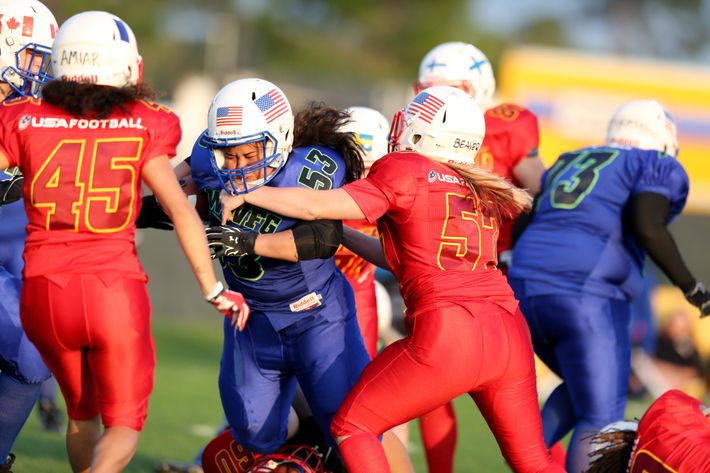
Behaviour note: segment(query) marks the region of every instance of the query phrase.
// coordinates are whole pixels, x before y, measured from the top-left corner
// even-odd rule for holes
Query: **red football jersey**
[[[28,277],[57,273],[93,272],[130,274],[145,277],[137,258],[134,244],[135,222],[141,207],[141,173],[143,165],[152,158],[162,155],[174,156],[181,134],[179,118],[164,106],[139,100],[128,105],[128,114],[116,110],[108,119],[86,119],[74,117],[61,109],[31,97],[4,102],[0,108],[0,146],[10,161],[10,166],[18,166],[25,176],[24,199],[28,219],[24,275]]]
[[[458,174],[446,166],[413,152],[397,152],[389,154],[375,162],[368,176],[344,187],[364,213],[368,221],[377,223],[387,260],[400,285],[401,292],[409,311],[419,310],[425,302],[488,300],[497,303],[512,313],[516,310],[517,304],[503,274],[497,269],[496,242],[499,230],[497,218],[485,214],[479,207],[469,188]]]
[[[375,266],[346,248],[342,244],[338,249],[335,256],[336,264],[346,277],[355,290],[362,286],[368,286],[374,283],[374,278]],[[344,224],[354,229],[371,236],[377,236],[377,229],[375,225],[371,224],[365,220],[345,220]]]
[[[519,162],[527,156],[536,154],[539,143],[539,134],[537,118],[532,112],[525,108],[514,104],[501,104],[485,112],[486,135],[476,158],[476,163],[507,179],[517,185],[521,184],[515,180],[512,171]],[[511,234],[514,220],[505,220],[501,226],[498,242],[498,251],[502,252],[511,247]]]
[[[701,403],[679,390],[671,390],[659,397],[646,412],[639,423],[629,469],[630,473],[663,473],[706,472],[710,471],[710,421],[701,410]]]

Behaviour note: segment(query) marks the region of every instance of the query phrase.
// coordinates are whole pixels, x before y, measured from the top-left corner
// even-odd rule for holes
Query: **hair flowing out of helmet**
[[[39,96],[42,85],[52,79],[51,70],[51,57],[52,47],[58,28],[55,18],[48,8],[37,0],[0,0],[0,81],[5,82],[10,86],[14,94],[20,96]]]
[[[376,110],[368,107],[354,106],[346,109],[352,120],[342,127],[341,131],[351,133],[362,150],[362,156],[366,168],[371,167],[376,160],[387,154],[388,148],[388,136],[390,124],[383,114]]]
[[[471,44],[460,42],[447,42],[437,46],[427,53],[420,64],[418,80],[415,84],[415,92],[418,93],[427,88],[434,86],[447,85],[459,88],[472,95],[484,110],[491,106],[496,86],[494,74],[490,62],[483,52]]]
[[[304,473],[323,473],[324,471],[321,455],[314,449],[304,445],[286,445],[280,449],[277,453],[266,455],[258,459],[254,465],[250,470],[250,473],[269,473],[273,472],[282,473],[289,473],[293,472]]]
[[[676,126],[672,118],[656,100],[634,100],[624,104],[615,111],[609,123],[605,143],[612,146],[657,150],[673,157],[677,157],[678,151],[678,146]]]
[[[246,193],[270,182],[285,164],[291,151],[293,142],[294,116],[289,102],[282,90],[270,82],[260,79],[250,78],[235,81],[222,88],[213,99],[208,112],[208,128],[200,138],[200,143],[210,150],[212,166],[224,189],[233,194]],[[223,149],[250,143],[261,143],[263,151],[261,159],[243,168],[229,170],[224,168]]]
[[[102,11],[88,11],[71,16],[60,28],[52,50],[52,63],[55,76],[59,79],[76,82],[116,87],[133,86],[140,84],[142,77],[142,59],[138,52],[136,38],[130,27],[118,17],[110,13]]]

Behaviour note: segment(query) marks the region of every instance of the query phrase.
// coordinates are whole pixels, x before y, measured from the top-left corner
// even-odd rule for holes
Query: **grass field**
[[[212,437],[221,422],[221,413],[217,385],[218,366],[221,349],[221,320],[207,311],[204,319],[173,319],[166,317],[156,317],[153,324],[158,359],[154,392],[152,396],[147,423],[136,455],[126,471],[148,473],[152,471],[152,465],[163,459],[189,461],[203,444]],[[464,473],[483,472],[494,473],[508,471],[492,436],[469,397],[460,397],[455,404],[459,425],[455,471]],[[13,449],[18,458],[14,469],[15,473],[70,473],[65,451],[63,435],[47,433],[41,430],[37,415],[34,411]],[[412,423],[410,449],[417,472],[427,472],[416,425]],[[627,418],[643,413],[644,403],[630,403]]]

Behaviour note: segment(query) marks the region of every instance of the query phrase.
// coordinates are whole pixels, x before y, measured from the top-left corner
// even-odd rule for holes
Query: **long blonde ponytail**
[[[505,218],[515,218],[522,212],[530,210],[532,206],[532,197],[526,191],[515,186],[507,180],[479,166],[466,166],[449,163],[445,164],[461,176],[478,199],[482,208],[490,212]]]

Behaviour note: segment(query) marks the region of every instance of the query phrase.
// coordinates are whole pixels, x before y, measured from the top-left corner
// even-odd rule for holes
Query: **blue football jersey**
[[[527,295],[562,294],[577,294],[581,292],[618,299],[634,299],[642,290],[642,270],[645,254],[625,224],[625,215],[629,199],[637,193],[650,192],[662,195],[670,201],[670,219],[674,218],[683,210],[689,188],[688,176],[679,161],[658,151],[607,147],[589,147],[561,155],[557,162],[544,174],[533,219],[515,246],[510,277],[524,279]]]
[[[24,207],[24,201],[20,200],[0,207],[0,239],[3,243],[0,248],[0,268],[8,272],[12,277],[21,278],[21,274],[23,266],[22,256],[26,234],[27,218]],[[18,170],[15,168],[0,171],[0,182],[13,177]],[[0,288],[0,297],[4,297],[3,290],[4,289]],[[6,273],[2,272],[0,278],[5,277]]]
[[[242,292],[253,310],[262,311],[268,314],[293,314],[299,311],[300,307],[290,307],[306,296],[314,292],[324,297],[329,291],[330,280],[337,271],[333,258],[293,262],[251,255],[239,257],[225,257],[221,261],[225,278],[230,288]],[[302,186],[317,189],[329,189],[343,186],[345,179],[345,164],[341,155],[331,148],[319,147],[301,147],[293,149],[285,165],[267,185],[277,187]],[[219,200],[221,185],[210,164],[210,152],[197,141],[193,149],[190,163],[193,180],[208,197],[210,216],[210,225],[219,225],[221,221],[221,206]],[[234,211],[230,224],[244,230],[262,233],[273,233],[289,229],[299,221],[281,216],[257,207],[246,204]]]

